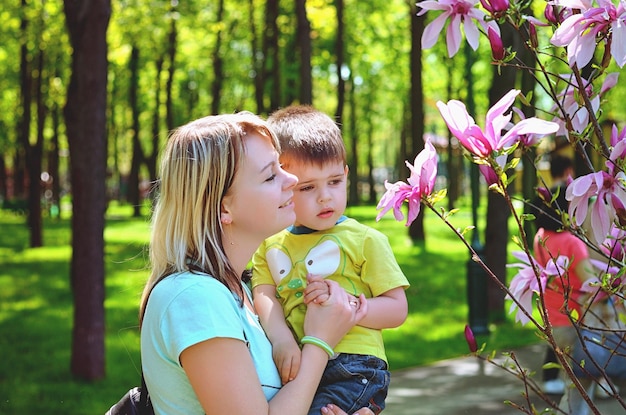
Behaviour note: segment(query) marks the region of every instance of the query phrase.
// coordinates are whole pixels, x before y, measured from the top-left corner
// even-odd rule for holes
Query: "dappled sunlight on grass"
[[[69,220],[45,220],[44,248],[28,249],[28,234],[24,217],[0,214],[0,342],[3,357],[0,361],[0,395],[11,397],[0,401],[0,415],[35,414],[44,415],[102,413],[127,390],[140,382],[138,307],[142,289],[149,274],[147,251],[149,224],[147,218],[130,218],[133,208],[112,205],[107,212],[105,235],[105,315],[106,379],[91,384],[74,380],[69,373],[73,311],[73,301],[69,279],[71,253]],[[466,295],[466,265],[469,255],[464,244],[429,210],[425,217],[426,244],[413,246],[403,222],[396,222],[391,214],[375,222],[376,209],[372,206],[349,208],[347,214],[376,229],[388,236],[396,258],[411,284],[407,291],[409,314],[405,323],[400,327],[383,331],[390,368],[394,370],[468,354],[463,330],[468,318]],[[504,324],[491,326],[491,335],[478,337],[479,345],[487,341],[487,350],[502,350],[537,341],[533,330],[513,324],[511,315]],[[455,226],[463,229],[470,221],[470,214],[461,212],[451,218]]]

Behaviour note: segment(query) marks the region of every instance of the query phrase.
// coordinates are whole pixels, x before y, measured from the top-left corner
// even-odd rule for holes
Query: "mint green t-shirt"
[[[266,397],[269,401],[280,388],[281,384],[278,372],[273,362],[271,345],[260,324],[257,316],[244,306],[240,306],[238,298],[224,285],[207,274],[185,272],[168,276],[157,284],[150,295],[141,329],[141,351],[143,372],[156,414],[179,415],[205,414],[180,363],[180,355],[186,348],[206,340],[218,337],[239,339],[247,343]]]

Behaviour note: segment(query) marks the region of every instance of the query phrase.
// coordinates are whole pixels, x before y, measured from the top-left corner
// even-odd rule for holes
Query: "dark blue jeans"
[[[330,403],[337,405],[348,414],[353,413],[363,407],[368,407],[376,414],[380,413],[384,408],[390,380],[390,375],[385,361],[373,356],[342,353],[328,362],[308,415],[320,415],[322,407]]]

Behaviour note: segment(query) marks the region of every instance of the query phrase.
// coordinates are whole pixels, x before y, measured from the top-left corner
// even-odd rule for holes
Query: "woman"
[[[260,118],[248,112],[231,115],[209,116],[184,125],[171,134],[161,162],[161,182],[153,216],[150,246],[151,274],[143,293],[141,305],[141,347],[143,372],[156,414],[306,414],[332,349],[346,332],[362,318],[366,310],[350,305],[346,293],[336,285],[321,280],[311,281],[311,291],[318,287],[329,292],[328,300],[319,304],[311,304],[306,315],[305,332],[313,342],[303,345],[300,375],[282,388],[278,373],[273,363],[270,344],[259,324],[249,292],[242,279],[251,256],[265,238],[291,224],[295,218],[291,197],[297,178],[283,170],[278,162],[279,146],[273,134]],[[323,413],[343,414],[333,405],[324,408]]]

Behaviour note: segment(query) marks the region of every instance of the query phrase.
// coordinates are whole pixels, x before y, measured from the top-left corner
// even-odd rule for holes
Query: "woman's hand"
[[[328,286],[328,299],[321,303],[309,303],[306,314],[304,324],[304,331],[306,335],[316,337],[323,340],[332,347],[336,345],[346,333],[366,315],[367,309],[367,303],[364,296],[362,295],[358,304],[351,303],[350,296],[336,282],[329,280],[323,280]]]
[[[348,415],[344,411],[335,405],[330,404],[321,409],[321,413],[325,415]],[[373,411],[366,407],[360,409],[352,415],[375,415]]]

